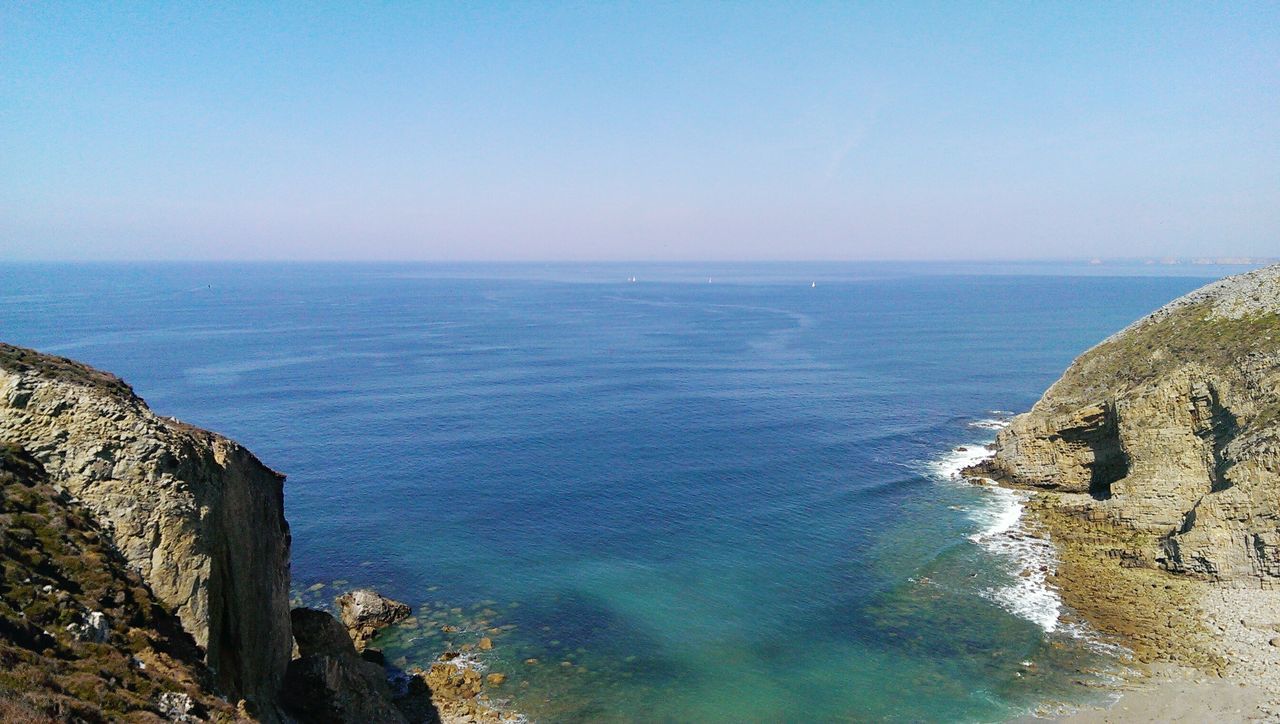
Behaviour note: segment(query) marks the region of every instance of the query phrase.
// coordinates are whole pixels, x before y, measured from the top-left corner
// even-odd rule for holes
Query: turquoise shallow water
[[[510,677],[501,694],[533,718],[562,721],[1001,720],[1047,701],[1080,701],[1102,695],[1085,684],[1106,679],[1115,659],[1068,627],[1045,632],[1045,602],[1021,574],[1029,551],[994,533],[1012,503],[1004,496],[947,480],[940,467],[957,447],[990,441],[996,411],[1026,409],[1074,356],[1134,318],[1228,270],[1132,268],[1115,278],[1090,269],[1018,265],[248,265],[0,266],[0,334],[5,340],[81,359],[125,376],[156,410],[229,434],[286,474],[297,595],[322,604],[344,586],[370,585],[416,606],[418,615],[380,640],[390,658],[411,665],[490,633],[496,646],[476,661]]]

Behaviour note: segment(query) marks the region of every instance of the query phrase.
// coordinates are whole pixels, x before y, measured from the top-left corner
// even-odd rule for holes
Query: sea
[[[963,482],[957,471],[980,458],[1010,414],[1028,409],[1076,355],[1164,302],[1243,267],[1061,263],[160,264],[0,264],[0,340],[88,362],[124,377],[157,412],[229,435],[285,475],[295,604],[328,607],[341,591],[367,586],[414,606],[414,617],[382,634],[376,644],[396,668],[428,667],[441,651],[460,651],[454,663],[508,676],[490,700],[534,722],[996,721],[1106,702],[1127,664],[1124,649],[1070,615],[1051,586],[1053,547],[1021,530],[1019,494]]]

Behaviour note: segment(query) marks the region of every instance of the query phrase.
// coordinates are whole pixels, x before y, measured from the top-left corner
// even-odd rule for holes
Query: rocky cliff
[[[1057,492],[1058,508],[1110,531],[1106,553],[1132,567],[1155,567],[1215,580],[1280,577],[1280,264],[1212,284],[1174,301],[1082,354],[1029,412],[1019,416],[997,438],[994,458],[976,471],[1004,484]]]
[[[90,513],[126,564],[138,573],[161,603],[173,611],[201,650],[218,690],[232,701],[243,698],[263,716],[271,719],[292,648],[289,605],[289,529],[283,514],[283,477],[262,464],[244,448],[221,436],[154,414],[123,380],[75,362],[0,343],[0,440],[17,442],[41,463],[50,481]]]
[[[210,692],[211,675],[192,639],[156,599],[83,508],[52,486],[42,465],[18,446],[0,441],[0,722],[74,721],[78,722],[240,720],[240,712]]]

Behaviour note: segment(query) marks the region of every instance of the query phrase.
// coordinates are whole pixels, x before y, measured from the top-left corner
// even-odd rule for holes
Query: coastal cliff
[[[1172,302],[1082,354],[1029,412],[1018,416],[997,436],[993,458],[974,471],[1006,485],[1056,492],[1056,507],[1098,527],[1112,526],[1125,534],[1114,536],[1107,554],[1131,567],[1151,567],[1207,579],[1230,581],[1280,578],[1280,264],[1213,283]]]
[[[1115,638],[1140,662],[1170,662],[1187,682],[1205,676],[1257,694],[1256,716],[1280,717],[1280,536],[1280,264],[1218,281],[1177,299],[1083,353],[1028,412],[1016,417],[997,435],[991,458],[965,471],[968,476],[1034,492],[1028,502],[1025,531],[1051,539],[1058,556],[1048,578],[1067,606],[1065,617],[1082,617],[1094,630]],[[1205,701],[1230,701],[1214,694]]]
[[[18,444],[39,463],[50,485],[65,491],[71,501],[88,512],[127,566],[137,572],[158,601],[173,612],[202,654],[215,690],[233,702],[244,698],[249,712],[265,719],[277,719],[277,699],[292,649],[289,602],[289,530],[283,511],[283,476],[266,467],[244,448],[221,436],[154,414],[126,383],[115,377],[73,361],[0,343],[0,440]]]
[[[482,676],[454,651],[445,651],[428,668],[388,669],[380,651],[369,646],[380,630],[410,617],[411,607],[367,589],[352,590],[333,600],[342,622],[325,610],[290,608],[290,534],[283,507],[283,476],[267,468],[243,447],[219,435],[156,414],[119,378],[71,360],[0,343],[0,721],[106,721],[425,722],[511,721],[519,716],[493,708],[484,691],[503,686],[505,674]]]

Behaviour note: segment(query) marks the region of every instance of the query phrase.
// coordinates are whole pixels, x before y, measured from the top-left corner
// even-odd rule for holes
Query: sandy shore
[[[1096,724],[1117,722],[1236,722],[1273,720],[1262,706],[1268,695],[1260,688],[1232,678],[1211,678],[1196,670],[1167,664],[1153,665],[1147,676],[1131,681],[1120,693],[1119,699],[1107,709],[1082,710],[1055,720],[1075,724]],[[1045,722],[1045,719],[1027,718],[1022,722]]]

